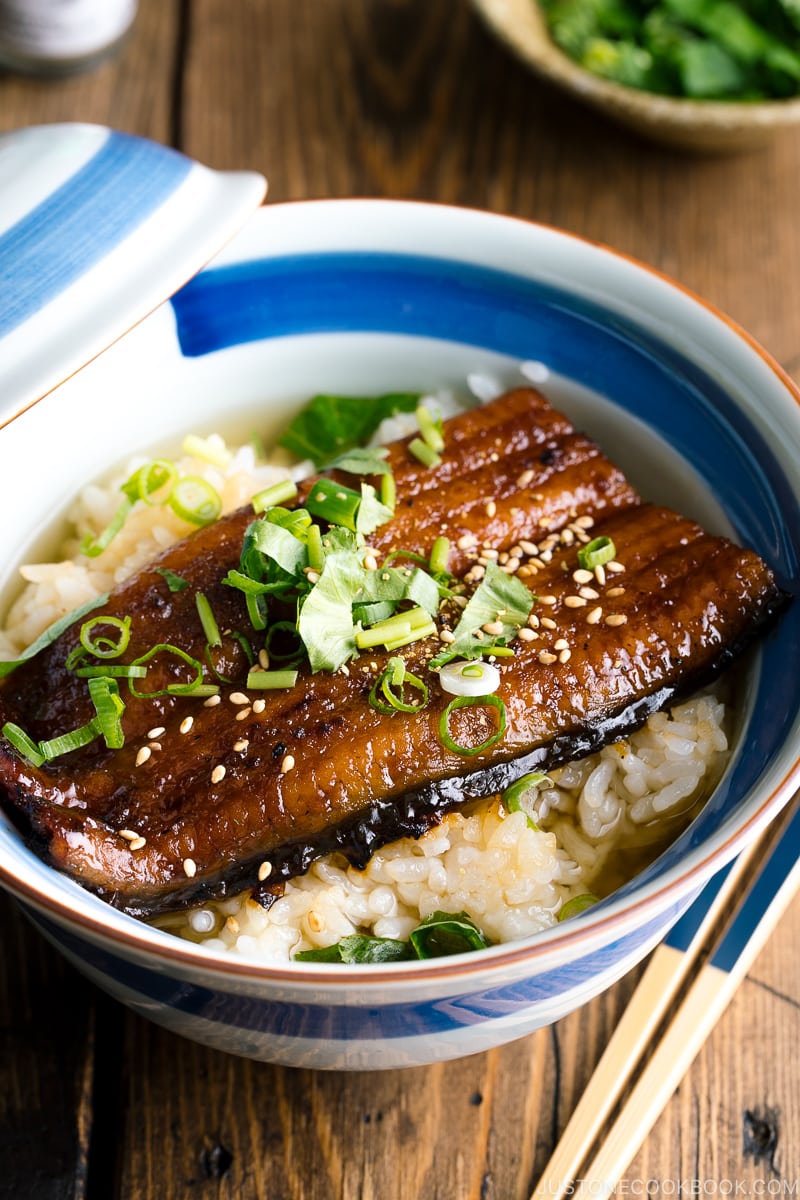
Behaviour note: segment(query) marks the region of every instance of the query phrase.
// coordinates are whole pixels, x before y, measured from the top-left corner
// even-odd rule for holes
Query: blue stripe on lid
[[[112,132],[91,159],[35,208],[0,236],[0,284],[5,298],[0,316],[0,338],[12,331],[77,280],[121,242],[174,192],[192,168],[191,160],[173,150],[139,138]]]

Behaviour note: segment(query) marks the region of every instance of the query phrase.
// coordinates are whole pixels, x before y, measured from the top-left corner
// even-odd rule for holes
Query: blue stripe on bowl
[[[0,283],[5,297],[0,315],[0,337],[8,334],[66,289],[120,243],[175,191],[192,168],[191,160],[173,150],[139,138],[112,132],[96,153],[60,187],[0,236]]]
[[[402,1038],[447,1032],[531,1011],[537,1004],[549,1008],[552,1000],[594,980],[607,971],[620,970],[642,948],[655,941],[686,906],[688,898],[617,940],[564,966],[499,987],[428,1001],[414,1001],[360,1006],[295,1002],[232,994],[223,990],[223,981],[218,972],[208,987],[171,978],[166,973],[139,966],[76,935],[23,905],[29,917],[58,945],[108,978],[148,1001],[146,1016],[157,1017],[151,1006],[153,1002],[178,1012],[242,1030],[254,1030],[284,1036],[345,1041]],[[347,967],[342,967],[342,984],[346,983]],[[256,963],[255,969],[260,975],[263,969]]]
[[[450,260],[387,254],[349,253],[304,255],[246,262],[204,271],[173,297],[180,346],[185,355],[198,356],[251,341],[306,334],[366,331],[435,338],[545,363],[554,371],[600,392],[648,424],[692,464],[722,504],[743,543],[752,545],[771,563],[787,590],[797,593],[800,552],[800,511],[794,491],[764,440],[717,382],[671,345],[626,318],[560,288],[507,273]],[[682,837],[634,882],[615,894],[615,899],[677,864],[685,850],[697,847],[760,779],[800,711],[800,676],[795,667],[800,635],[800,605],[794,604],[763,643],[760,680],[742,754],[703,812]]]

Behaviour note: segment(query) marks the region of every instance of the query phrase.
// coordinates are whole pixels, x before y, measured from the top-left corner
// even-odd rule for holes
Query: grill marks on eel
[[[589,585],[598,595],[577,606],[576,545],[562,545],[525,580],[534,592],[553,600],[533,608],[539,623],[501,666],[509,732],[491,751],[470,760],[446,750],[437,731],[446,700],[427,664],[436,643],[417,643],[402,651],[410,668],[431,685],[431,704],[419,715],[383,717],[368,704],[369,689],[389,655],[369,651],[350,666],[350,674],[303,676],[289,692],[264,694],[262,704],[231,702],[229,688],[217,706],[169,696],[129,702],[123,721],[127,744],[113,753],[96,743],[38,771],[22,762],[4,742],[0,750],[0,785],[40,854],[122,909],[142,915],[257,883],[260,864],[270,863],[269,884],[303,870],[313,858],[337,848],[362,863],[377,846],[404,833],[417,834],[462,799],[491,794],[535,766],[551,766],[610,741],[663,705],[716,676],[784,601],[762,560],[669,511],[642,503],[617,468],[532,389],[518,389],[500,400],[448,421],[444,461],[433,471],[419,465],[401,441],[389,449],[398,487],[397,516],[369,540],[380,553],[395,547],[426,554],[442,532],[452,539],[455,572],[468,571],[485,543],[506,552],[521,541],[537,543],[584,515],[595,521],[590,534],[611,536],[626,570]],[[238,561],[241,537],[253,514],[246,509],[194,534],[156,560],[190,581],[186,591],[171,595],[150,566],[115,592],[104,612],[133,616],[130,658],[169,640],[202,657],[203,638],[195,610],[194,592],[205,591],[221,627],[243,627],[243,599],[219,581]],[[78,639],[73,629],[48,650],[20,668],[0,687],[0,719],[16,721],[38,738],[91,718],[85,684],[64,670],[64,660]],[[137,756],[153,726],[166,727],[146,762],[137,765]],[[118,831],[134,830],[146,843],[135,851]],[[481,711],[465,710],[475,734]]]

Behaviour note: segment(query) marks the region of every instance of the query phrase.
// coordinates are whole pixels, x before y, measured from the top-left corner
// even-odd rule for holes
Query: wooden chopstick
[[[629,1164],[800,885],[800,807],[779,819],[724,871],[713,877],[653,955],[614,1033],[530,1200],[558,1200],[566,1194],[596,1197],[610,1193]],[[716,947],[701,967],[649,1059],[640,1065],[652,1037],[685,981],[711,947]],[[637,1079],[622,1109],[594,1158],[586,1165],[585,1158],[615,1104],[632,1077]],[[733,916],[720,920],[757,859],[763,859]]]

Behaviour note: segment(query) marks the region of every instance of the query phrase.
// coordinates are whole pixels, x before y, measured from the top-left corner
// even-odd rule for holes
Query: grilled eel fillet
[[[389,655],[369,650],[341,673],[302,674],[293,689],[244,698],[245,660],[232,651],[217,667],[240,683],[224,687],[220,704],[170,695],[126,702],[123,749],[107,750],[100,739],[37,770],[0,741],[0,792],[38,854],[114,905],[136,915],[152,914],[250,886],[269,873],[264,889],[305,870],[313,859],[336,848],[362,866],[377,847],[402,834],[419,835],[445,811],[468,799],[493,794],[532,768],[548,768],[593,750],[639,725],[649,713],[716,677],[785,601],[771,571],[759,558],[672,512],[642,502],[616,467],[536,392],[526,387],[448,421],[442,465],[425,469],[400,441],[389,449],[398,492],[396,516],[369,539],[378,552],[398,547],[425,555],[442,532],[452,539],[452,570],[474,581],[485,545],[506,554],[537,597],[529,640],[515,639],[515,656],[500,660],[508,732],[491,750],[470,759],[446,749],[438,733],[439,718],[448,700],[426,663],[442,645],[433,637],[403,650],[408,667],[430,684],[430,705],[419,714],[380,715],[368,702],[370,687]],[[249,509],[233,513],[169,549],[112,594],[103,612],[133,618],[128,662],[158,643],[175,643],[202,660],[205,641],[194,602],[197,590],[206,593],[221,629],[249,628],[242,595],[219,581],[238,564],[242,536],[253,515]],[[7,678],[0,689],[0,723],[12,719],[38,740],[73,728],[94,716],[84,681],[65,670],[65,660],[78,642],[78,625]],[[578,545],[588,529],[613,540],[623,572],[608,570],[582,594],[575,578]],[[458,737],[476,745],[486,737],[487,710],[467,707]],[[189,581],[188,589],[172,594],[154,567],[170,568]],[[138,766],[139,751],[154,740],[160,745]]]

